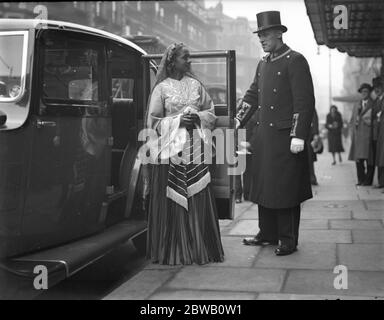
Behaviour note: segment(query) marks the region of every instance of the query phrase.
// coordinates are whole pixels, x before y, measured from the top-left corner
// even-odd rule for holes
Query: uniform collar
[[[273,58],[271,53],[270,53],[263,57],[263,60],[266,61],[270,61],[272,62],[277,60],[283,57],[288,54],[288,53],[292,51],[287,44],[283,44],[281,48],[274,52],[274,56]]]

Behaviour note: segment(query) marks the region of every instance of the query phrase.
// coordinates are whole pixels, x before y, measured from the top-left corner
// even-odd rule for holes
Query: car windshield
[[[0,32],[0,102],[7,102],[15,100],[23,94],[25,76],[26,58],[25,60],[26,52],[26,36],[24,32]]]

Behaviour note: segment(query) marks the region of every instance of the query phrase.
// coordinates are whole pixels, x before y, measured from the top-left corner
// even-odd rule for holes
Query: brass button
[[[258,125],[261,123],[258,121],[255,123]]]
[[[259,104],[258,109],[261,109],[261,106]]]
[[[277,90],[276,87],[275,89],[274,87],[273,92],[275,92],[276,94]]]
[[[290,58],[290,55],[285,56],[288,58]]]
[[[274,108],[274,106],[269,107],[273,110]]]
[[[260,76],[260,73],[256,74],[259,76]]]
[[[278,73],[277,71],[277,75],[281,75],[281,74],[280,70]]]
[[[260,89],[258,89],[258,92],[260,92]]]
[[[273,127],[273,123],[268,124],[271,126],[269,127]]]

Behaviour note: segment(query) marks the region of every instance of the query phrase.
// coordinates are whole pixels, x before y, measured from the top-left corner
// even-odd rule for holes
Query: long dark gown
[[[149,206],[148,227],[147,258],[153,262],[167,265],[188,264],[204,264],[212,262],[220,262],[224,260],[224,253],[221,240],[216,206],[210,183],[200,191],[188,198],[188,210],[176,202],[167,197],[167,188],[169,169],[169,164],[152,164],[151,186]],[[216,120],[213,111],[213,105],[211,99],[198,81],[189,77],[185,77],[179,81],[168,78],[159,84],[152,93],[149,108],[149,116],[148,127],[156,129],[161,125],[161,120],[165,117],[176,115],[182,111],[186,106],[193,106],[199,111],[202,127],[212,129]]]

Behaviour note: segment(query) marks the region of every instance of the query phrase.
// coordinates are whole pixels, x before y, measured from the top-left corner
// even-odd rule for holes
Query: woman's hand
[[[199,118],[198,114],[194,113],[192,113],[188,115],[193,123],[194,124],[200,125],[200,116]]]
[[[185,114],[181,116],[180,121],[180,127],[184,127],[188,130],[192,129],[194,126],[194,124],[190,115],[189,114]]]

